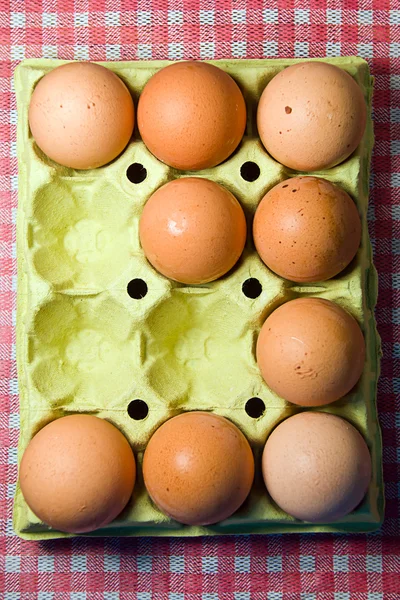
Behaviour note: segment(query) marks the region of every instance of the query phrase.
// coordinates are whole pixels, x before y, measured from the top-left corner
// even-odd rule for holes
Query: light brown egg
[[[218,67],[205,63],[188,61],[173,64],[158,71],[147,83],[140,97],[138,107],[138,127],[144,143],[155,156],[166,164],[181,170],[198,170],[213,167],[228,158],[240,143],[244,133],[246,121],[246,106],[241,91],[233,79]]]
[[[257,117],[259,135],[266,149],[277,161],[290,168],[302,171],[314,171],[329,168],[340,163],[352,154],[362,139],[366,123],[366,105],[361,88],[350,75],[338,67],[322,62],[303,62],[288,67],[275,76],[266,87],[259,102]]]
[[[129,90],[119,77],[105,67],[92,63],[75,62],[66,64],[52,70],[41,79],[34,90],[29,107],[29,123],[32,134],[39,148],[48,156],[61,165],[78,169],[89,169],[101,166],[113,160],[124,150],[132,135],[134,124],[134,105]]]
[[[358,381],[363,370],[365,357],[365,343],[360,327],[354,318],[335,303],[320,298],[303,298],[290,301],[276,309],[265,321],[257,341],[257,360],[262,376],[269,387],[282,398],[292,403],[303,406],[319,406],[328,404],[341,398],[349,392]]]
[[[264,197],[257,208],[253,224],[253,233],[255,246],[263,262],[273,271],[286,279],[298,282],[316,282],[329,279],[342,271],[351,261],[357,252],[361,238],[361,222],[355,203],[345,191],[324,179],[312,177],[296,177],[284,181],[273,187]]]
[[[20,465],[19,480],[22,493],[28,505],[40,520],[56,530],[73,533],[89,532],[104,526],[114,520],[124,508],[131,497],[135,481],[136,471],[134,455],[128,442],[122,433],[114,426],[108,422],[95,416],[78,414],[60,418],[48,424],[33,437],[24,454]]]
[[[266,442],[262,459],[262,467],[265,484],[270,495],[280,508],[293,517],[304,521],[327,523],[341,519],[355,509],[366,495],[371,478],[371,457],[367,446],[362,436],[350,423],[339,417],[329,414],[313,412],[302,412],[285,420],[276,427]]]
[[[150,440],[144,454],[143,467],[144,481],[148,492],[155,503],[165,514],[182,523],[192,525],[204,525],[213,524],[229,517],[242,505],[250,491],[254,476],[254,460],[250,446],[246,438],[234,424],[220,416],[204,412],[189,412],[170,419],[157,430]]]
[[[229,271],[238,260],[244,248],[246,237],[246,220],[240,204],[228,190],[210,180],[199,178],[182,178],[168,183],[160,188],[150,197],[145,206],[140,221],[140,241],[147,259],[160,273],[174,280],[188,284],[201,284],[217,279]]]

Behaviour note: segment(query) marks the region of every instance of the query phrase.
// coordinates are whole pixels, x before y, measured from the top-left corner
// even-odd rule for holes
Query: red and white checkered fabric
[[[6,600],[111,600],[124,599],[153,600],[400,600],[400,210],[400,0],[219,0],[24,0],[0,0],[0,531],[0,598]],[[376,81],[374,109],[376,143],[374,155],[369,223],[380,280],[380,295],[376,314],[384,352],[378,399],[384,442],[384,467],[387,509],[384,527],[378,534],[366,536],[306,535],[189,539],[78,539],[40,543],[21,541],[14,535],[11,522],[13,497],[17,475],[16,452],[19,427],[14,325],[16,278],[15,225],[17,202],[16,109],[12,78],[13,70],[21,59],[31,57],[103,60],[295,57],[335,56],[359,54],[368,59]]]

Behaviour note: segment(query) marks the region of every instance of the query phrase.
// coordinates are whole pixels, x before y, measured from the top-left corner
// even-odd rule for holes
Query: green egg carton
[[[254,212],[263,195],[278,182],[298,174],[280,165],[266,153],[257,135],[256,114],[258,100],[267,83],[280,71],[298,60],[224,60],[211,62],[230,74],[242,89],[248,112],[245,136],[237,151],[220,166],[196,173],[180,172],[158,161],[143,144],[137,130],[125,151],[114,162],[96,170],[78,171],[55,164],[40,151],[29,132],[28,108],[32,92],[39,79],[64,61],[35,59],[25,61],[16,69],[15,82],[18,110],[19,203],[17,225],[18,283],[17,304],[17,352],[21,423],[18,460],[34,435],[45,424],[61,416],[79,412],[97,415],[115,424],[131,442],[138,464],[138,475],[132,499],[121,515],[108,526],[90,534],[94,536],[183,536],[252,533],[319,532],[363,532],[378,529],[383,519],[384,502],[381,459],[381,439],[376,408],[376,391],[381,351],[373,313],[377,297],[377,280],[368,233],[367,214],[370,157],[373,144],[373,128],[370,114],[373,82],[367,63],[359,57],[323,59],[349,72],[363,89],[369,111],[365,135],[356,152],[344,163],[332,169],[315,173],[343,187],[355,200],[362,220],[362,243],[355,260],[337,278],[321,283],[300,285],[277,277],[261,262],[252,243],[251,225]],[[320,410],[339,415],[351,421],[365,437],[372,455],[373,478],[366,498],[353,513],[335,523],[307,524],[285,514],[268,496],[261,477],[261,453],[269,433],[280,421],[302,409],[283,401],[263,382],[255,358],[256,339],[265,318],[277,307],[288,300],[304,296],[326,298],[339,304],[357,318],[366,339],[367,357],[361,381],[345,398]],[[140,464],[149,438],[164,421],[182,412],[201,409],[225,416],[241,429],[253,447],[256,463],[256,477],[251,493],[242,507],[228,519],[210,527],[184,526],[167,517],[152,503],[144,487]],[[234,269],[220,280],[202,286],[187,286],[168,280],[154,270],[146,260],[139,244],[138,223],[146,200],[161,184],[190,174],[211,179],[228,188],[242,204],[248,221],[248,237],[244,254]],[[68,536],[45,526],[29,509],[17,484],[14,508],[14,529],[20,537],[36,540]],[[101,63],[121,77],[132,93],[135,104],[147,80],[169,61]],[[263,290],[255,299],[245,295],[249,279],[258,280]],[[248,162],[257,164],[260,170],[258,178],[247,177]],[[265,403],[265,411],[258,418],[255,397]]]

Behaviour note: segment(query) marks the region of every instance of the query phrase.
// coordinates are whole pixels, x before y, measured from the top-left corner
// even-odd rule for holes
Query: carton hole
[[[145,167],[140,163],[132,163],[128,168],[126,172],[126,176],[131,183],[138,184],[142,183],[146,179],[147,175],[147,171]]]
[[[258,179],[260,175],[260,168],[255,162],[251,161],[247,161],[241,166],[240,171],[241,176],[245,181],[252,182]]]
[[[258,297],[262,292],[262,286],[259,280],[255,278],[249,278],[243,282],[242,287],[242,291],[245,296],[249,298],[254,299]]]
[[[252,418],[256,419],[260,417],[264,414],[265,410],[265,405],[262,399],[254,397],[249,399],[246,403],[245,408],[246,413]]]
[[[135,420],[141,420],[145,419],[148,414],[149,410],[147,403],[140,399],[135,399],[129,403],[127,410],[129,417]]]
[[[139,278],[135,278],[128,283],[127,287],[127,291],[129,296],[134,299],[141,299],[145,297],[148,291],[148,287],[145,281]]]

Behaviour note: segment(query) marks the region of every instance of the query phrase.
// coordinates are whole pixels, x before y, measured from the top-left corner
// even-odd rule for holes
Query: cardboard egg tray
[[[234,60],[213,62],[236,80],[244,95],[248,112],[246,133],[237,151],[219,167],[190,174],[220,182],[239,199],[248,220],[248,237],[244,254],[235,268],[222,279],[202,286],[186,286],[171,281],[156,272],[146,260],[139,244],[138,223],[145,202],[158,187],[172,179],[190,175],[162,164],[146,149],[136,129],[127,149],[108,166],[88,171],[78,171],[55,164],[40,151],[29,132],[27,113],[32,91],[40,78],[63,61],[27,59],[17,69],[15,79],[18,109],[19,202],[17,232],[18,274],[17,347],[21,424],[19,460],[33,435],[48,422],[62,416],[79,412],[97,415],[115,424],[132,444],[139,468],[133,498],[118,519],[92,536],[174,535],[178,536],[219,534],[348,531],[369,531],[378,528],[383,518],[383,493],[380,432],[376,413],[376,388],[379,371],[380,345],[373,314],[377,296],[377,280],[367,228],[369,168],[374,135],[370,113],[373,82],[366,62],[358,57],[324,59],[348,71],[362,87],[368,107],[367,129],[359,148],[346,162],[329,170],[315,173],[343,187],[356,202],[362,221],[362,244],[355,259],[339,277],[322,283],[298,285],[275,276],[260,260],[252,243],[251,223],[257,205],[267,190],[284,179],[298,174],[272,160],[257,137],[256,113],[259,96],[273,76],[297,60]],[[341,305],[359,321],[366,340],[367,356],[361,381],[345,398],[320,410],[340,415],[352,422],[365,437],[372,455],[373,478],[366,498],[352,514],[333,524],[308,524],[292,518],[277,507],[268,496],[261,475],[261,453],[269,433],[282,420],[302,409],[286,402],[272,392],[262,380],[255,358],[256,337],[266,317],[283,302],[303,296],[327,298]],[[256,462],[256,478],[246,503],[230,518],[211,527],[189,527],[173,521],[158,510],[144,489],[140,465],[146,444],[157,427],[177,413],[200,409],[226,416],[242,430],[252,446]],[[168,61],[102,63],[121,77],[132,93],[135,105],[146,81]],[[41,539],[68,536],[44,526],[28,508],[17,485],[14,513],[14,529],[22,538]]]

